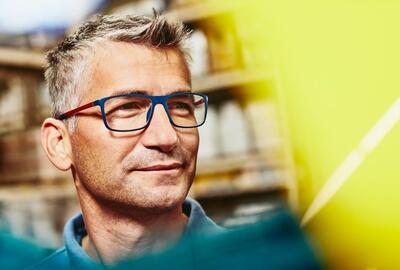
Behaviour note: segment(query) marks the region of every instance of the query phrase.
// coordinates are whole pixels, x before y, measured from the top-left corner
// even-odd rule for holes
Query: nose
[[[157,104],[154,109],[153,114],[151,121],[148,126],[144,132],[142,139],[142,144],[147,148],[156,149],[163,152],[167,153],[172,151],[177,145],[178,141],[178,137],[175,128],[171,124],[169,120],[168,116],[162,104]]]

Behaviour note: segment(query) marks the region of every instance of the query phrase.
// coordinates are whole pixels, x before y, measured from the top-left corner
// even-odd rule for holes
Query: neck
[[[97,261],[107,264],[109,264],[127,257],[134,257],[160,250],[171,244],[179,240],[185,228],[187,221],[187,217],[183,214],[181,205],[165,212],[149,213],[143,213],[143,211],[133,210],[128,213],[115,209],[97,201],[89,193],[83,194],[79,191],[79,197],[84,218],[87,235],[83,240],[82,245],[87,254]]]

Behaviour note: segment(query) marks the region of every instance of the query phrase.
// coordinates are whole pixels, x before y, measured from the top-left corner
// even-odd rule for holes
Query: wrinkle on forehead
[[[184,54],[175,47],[167,47],[157,48],[150,45],[144,43],[140,44],[133,43],[120,41],[108,41],[101,43],[97,44],[93,51],[93,57],[92,62],[93,68],[101,64],[102,64],[101,59],[113,57],[113,50],[124,49],[140,56],[134,60],[139,64],[176,64],[174,63],[180,64],[184,67],[189,71]],[[153,60],[154,61],[149,63],[149,60]]]
[[[117,75],[115,69],[136,69],[139,75],[143,70],[139,67],[143,67],[144,74],[147,75],[146,68],[150,69],[155,73],[167,76],[176,76],[178,73],[177,68],[182,75],[183,80],[171,88],[180,88],[190,90],[191,86],[190,73],[185,57],[177,48],[155,48],[145,44],[139,44],[124,42],[107,41],[102,43],[97,44],[92,54],[91,64],[89,70],[91,79],[87,88],[96,92],[96,88],[102,87],[101,83],[105,81],[104,78],[108,74]],[[157,89],[164,91],[170,90],[171,86],[157,85]],[[126,70],[121,70],[122,82],[127,76],[122,75]],[[138,85],[134,85],[135,89],[141,87],[139,80]],[[124,87],[130,89],[129,85],[125,87],[121,86],[122,91]],[[142,89],[150,91],[155,89]],[[118,50],[124,53],[116,53]]]

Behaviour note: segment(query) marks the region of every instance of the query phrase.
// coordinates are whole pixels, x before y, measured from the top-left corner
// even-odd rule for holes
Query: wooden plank
[[[71,182],[70,184],[54,185],[24,185],[13,187],[0,187],[0,202],[24,201],[29,201],[40,198],[41,199],[47,199],[70,198],[76,198],[75,186]]]
[[[194,183],[190,195],[197,199],[225,198],[230,197],[235,197],[239,196],[248,195],[264,194],[270,192],[283,191],[287,191],[288,187],[286,183],[286,179],[273,184],[261,186],[248,187],[244,188],[237,188],[233,187],[227,183],[225,183],[218,181],[210,181],[207,183]],[[219,186],[219,188],[215,190],[215,186]]]
[[[70,172],[62,172],[55,168],[48,159],[41,146],[40,132],[40,128],[36,128],[34,129],[25,131],[0,137],[0,183],[24,183],[41,181],[44,182],[51,182],[58,181],[58,179],[67,179],[71,178]]]
[[[218,157],[205,160],[199,160],[197,167],[197,175],[220,173],[232,171],[252,168],[265,167],[279,167],[283,165],[279,157],[274,154],[268,154],[268,151],[261,151],[261,153],[245,154],[247,153],[234,155],[227,157]]]
[[[202,92],[204,93],[226,88],[239,86],[262,81],[268,80],[273,78],[273,74],[264,71],[256,70],[232,70],[230,71],[220,72],[203,76],[203,77],[192,78],[192,85],[193,91],[198,92]]]
[[[15,49],[11,48],[0,47],[0,65],[5,66],[9,66],[23,68],[39,69],[40,70],[44,69],[45,63],[46,63],[45,59],[45,55],[43,52],[39,52],[30,50]]]
[[[11,134],[0,136],[0,148],[2,152],[7,155],[12,153],[19,154],[24,154],[28,150],[32,149],[36,149],[37,146],[40,141],[40,128],[36,128],[29,130],[25,131],[17,132]]]

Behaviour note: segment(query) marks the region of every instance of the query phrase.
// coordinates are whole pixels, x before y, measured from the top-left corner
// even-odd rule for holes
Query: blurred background
[[[393,0],[370,1],[348,0],[324,1],[310,0],[292,1],[230,0],[84,0],[0,0],[0,228],[16,236],[47,247],[56,247],[62,245],[62,231],[65,221],[79,210],[71,175],[57,171],[47,159],[40,145],[40,124],[50,114],[49,98],[43,76],[44,54],[83,21],[94,14],[152,14],[152,7],[173,19],[179,19],[194,31],[187,45],[191,49],[193,90],[209,94],[210,104],[207,123],[199,129],[201,138],[197,175],[190,195],[199,201],[213,220],[225,227],[234,227],[255,222],[278,207],[288,207],[300,221],[311,205],[313,210],[302,224],[317,250],[330,269],[400,269],[399,247],[400,235],[400,153],[400,82],[399,78],[400,64],[400,2]],[[368,149],[361,142],[371,130],[375,132]],[[358,160],[350,165],[346,161],[352,152]],[[384,123],[374,129],[377,122]],[[341,167],[341,174],[334,174]],[[383,116],[386,121],[378,122]]]

